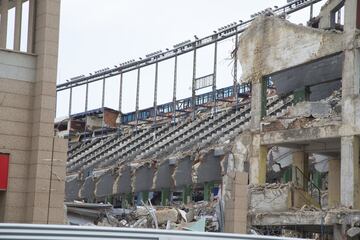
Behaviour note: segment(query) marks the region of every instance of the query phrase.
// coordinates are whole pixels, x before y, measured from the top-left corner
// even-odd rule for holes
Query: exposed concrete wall
[[[269,17],[261,16],[256,19],[244,33],[240,36],[239,41],[238,58],[241,62],[242,72],[241,82],[256,82],[261,80],[263,76],[285,69],[299,65],[343,50],[343,34],[337,33],[296,25],[277,17]]]

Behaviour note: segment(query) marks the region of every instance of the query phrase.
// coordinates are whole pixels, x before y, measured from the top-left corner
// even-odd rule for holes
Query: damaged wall
[[[274,16],[269,17],[261,16],[254,20],[248,29],[241,35],[239,39],[238,58],[240,61],[242,69],[242,74],[241,81],[246,82],[259,81],[262,77],[278,71],[299,65],[343,50],[343,35],[340,33],[300,26]]]

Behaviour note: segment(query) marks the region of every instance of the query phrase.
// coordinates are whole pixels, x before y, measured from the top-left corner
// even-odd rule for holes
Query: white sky
[[[97,70],[107,67],[112,67],[130,59],[137,59],[149,53],[170,48],[175,44],[189,39],[192,40],[195,33],[199,38],[209,35],[220,27],[236,21],[250,19],[250,15],[269,7],[286,5],[286,0],[253,0],[249,1],[231,0],[184,0],[180,1],[168,0],[61,0],[61,13],[58,76],[58,84],[74,76],[92,73]],[[231,72],[232,68],[230,53],[234,45],[232,38],[218,46],[218,69],[217,88],[228,86],[232,84]],[[192,53],[180,57],[178,61],[178,99],[189,97],[191,93],[192,63]],[[172,97],[173,71],[173,59],[159,64],[159,79],[158,100],[159,104],[171,101]],[[151,107],[153,103],[154,65],[141,70],[140,108]],[[124,75],[123,98],[123,112],[135,111],[136,77],[136,71]],[[213,45],[198,50],[197,77],[213,73]],[[118,109],[119,76],[106,81],[106,91],[105,106]],[[89,110],[101,106],[101,93],[102,82],[89,85]],[[73,102],[72,113],[84,111],[85,86],[73,90]],[[66,116],[68,112],[68,92],[58,93],[57,116]],[[290,21],[297,23],[308,21],[309,16],[309,9],[305,9],[290,16]],[[315,8],[317,12],[322,3],[318,3]]]

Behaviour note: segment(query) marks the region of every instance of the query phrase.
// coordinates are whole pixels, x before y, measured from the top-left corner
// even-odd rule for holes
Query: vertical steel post
[[[102,92],[102,106],[101,104],[102,108],[104,108],[105,100],[105,78],[103,79]]]
[[[313,17],[313,4],[311,4],[310,7],[310,21]]]
[[[155,74],[154,91],[154,125],[156,128],[157,120],[157,99],[158,83],[158,62],[156,62],[155,67]],[[156,132],[154,136],[154,137],[156,136]]]
[[[212,88],[213,94],[213,101],[214,103],[213,114],[216,114],[217,110],[217,94],[216,87],[217,69],[217,47],[218,43],[219,42],[215,41],[214,46],[214,61],[213,78],[213,84]]]
[[[122,123],[122,101],[123,85],[123,73],[120,74],[120,79],[119,94],[119,104],[118,108],[120,119],[119,125],[119,129],[118,133],[120,134],[120,127]]]
[[[70,91],[69,102],[69,113],[68,111],[69,119],[71,115],[72,101],[72,87],[70,87]]]
[[[104,112],[105,96],[105,78],[103,79],[102,92],[102,107],[103,117],[102,122],[101,126],[102,124],[102,128],[101,133],[103,137],[104,130],[104,126],[105,116]]]
[[[174,74],[173,91],[173,123],[175,126],[176,120],[176,98],[177,82],[177,55],[175,56],[174,69]]]
[[[86,83],[85,96],[85,114],[88,110],[88,95],[89,83]]]
[[[88,92],[89,84],[87,81],[86,85],[85,96],[85,128],[84,130],[86,134],[87,131],[87,119],[88,103]],[[86,135],[85,136],[86,138]]]
[[[193,71],[192,88],[192,116],[193,120],[195,119],[196,115],[196,46],[195,46],[194,45],[193,62]],[[196,42],[195,44],[196,45]]]
[[[238,101],[238,91],[237,74],[238,73],[237,66],[238,58],[237,54],[238,44],[238,33],[236,33],[235,38],[235,44],[234,61],[234,70],[233,77],[234,75],[233,84],[233,96],[235,96],[236,105],[236,109],[237,109]]]
[[[137,81],[136,98],[136,104],[135,115],[136,113],[135,120],[135,129],[137,130],[138,123],[139,105],[139,100],[140,84],[140,67],[138,68],[137,77]]]
[[[119,94],[119,103],[118,110],[121,115],[122,111],[121,113],[122,109],[122,102],[123,86],[123,73],[120,74],[120,79]]]

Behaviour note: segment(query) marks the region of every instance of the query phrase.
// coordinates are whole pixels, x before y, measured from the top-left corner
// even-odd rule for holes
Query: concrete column
[[[329,166],[328,185],[328,203],[329,207],[335,207],[339,205],[340,201],[340,160],[336,159],[332,159],[330,160],[329,161]]]
[[[253,82],[252,84],[251,97],[251,129],[254,131],[259,131],[260,129],[260,124],[262,116],[262,101],[263,85],[262,80],[257,81],[259,82]]]
[[[252,155],[250,158],[250,183],[253,184],[257,184],[262,185],[266,183],[266,165],[267,159],[268,147],[266,146],[260,146],[256,144],[257,140],[257,138],[261,138],[258,136],[254,136],[253,141],[253,148]]]
[[[54,131],[53,127],[55,114],[57,66],[58,51],[60,0],[42,0],[36,2],[35,8],[36,16],[36,38],[34,42],[36,57],[36,80],[34,83],[34,87],[32,111],[32,121],[31,144],[29,151],[29,163],[26,206],[26,221],[30,223],[64,223],[64,211],[63,207],[64,191],[64,184],[67,146],[67,142],[54,136]]]
[[[1,12],[0,30],[0,48],[6,48],[7,36],[8,15],[9,0],[1,0],[1,9],[0,14]]]
[[[344,33],[344,39],[346,48],[344,51],[344,59],[342,77],[342,119],[344,131],[350,135],[356,125],[358,112],[359,111],[357,107],[359,100],[358,98],[360,85],[360,70],[358,66],[360,65],[360,55],[359,50],[357,47],[356,35],[357,35],[356,29],[357,15],[357,8],[358,0],[345,0]]]
[[[347,136],[341,138],[341,170],[340,175],[341,173],[340,188],[340,199],[341,205],[348,207],[352,207],[358,210],[359,206],[359,138],[356,136]]]
[[[232,172],[228,174],[228,180],[225,186],[224,195],[228,197],[224,197],[225,207],[225,227],[224,231],[228,233],[236,233],[247,234],[247,223],[248,201],[248,174],[243,172]]]
[[[306,153],[300,150],[293,153],[293,171],[292,175],[293,181],[294,182],[300,185],[299,186],[303,187],[304,190],[307,190],[307,178],[309,177],[308,164],[308,158]]]
[[[14,42],[14,50],[19,51],[20,51],[21,35],[21,30],[22,12],[22,0],[16,0],[15,5],[15,17]]]

